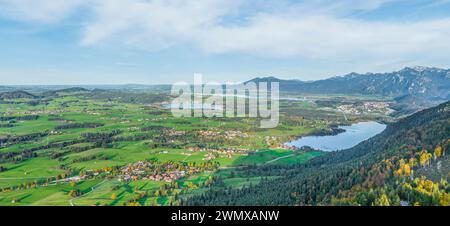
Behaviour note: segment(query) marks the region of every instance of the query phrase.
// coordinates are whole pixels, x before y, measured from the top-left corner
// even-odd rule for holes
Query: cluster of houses
[[[198,135],[207,137],[210,136],[215,136],[213,137],[220,136],[221,134],[221,133],[217,131],[208,131],[202,130],[197,132],[198,134]]]
[[[280,140],[279,137],[271,136],[266,136],[265,139],[266,144],[270,147],[273,148],[278,149],[295,150],[302,150],[302,148],[300,148],[293,146],[287,145]],[[293,139],[295,139],[295,137],[290,137]]]
[[[135,126],[127,128],[127,131],[138,131],[141,129],[139,127]]]
[[[150,118],[152,119],[146,118],[140,118],[139,117],[138,122],[149,121],[155,122],[156,120],[156,122],[165,121],[169,118],[166,117],[163,117],[159,118]]]
[[[44,114],[49,115],[53,115],[60,114],[66,112],[66,110],[54,110],[40,109],[36,109],[36,110],[21,112],[19,112],[15,110],[10,110],[3,113],[2,115],[6,116],[11,115],[19,115],[17,114],[24,115],[42,115]]]
[[[222,132],[216,131],[205,131],[201,130],[203,131],[198,131],[198,133],[200,136],[209,137],[222,138],[229,139],[242,138],[246,138],[250,137],[250,135],[244,132],[236,130],[237,131],[226,131]]]
[[[210,152],[206,154],[205,157],[204,159],[203,157],[203,160],[208,161],[213,160],[217,158],[217,155],[213,154],[215,153],[210,153]]]
[[[267,136],[263,139],[265,139],[265,143],[270,147],[275,148],[281,148],[280,145],[279,138],[274,136]]]
[[[206,152],[205,156],[204,156],[203,160],[208,161],[213,160],[217,158],[232,158],[235,154],[246,155],[250,152],[251,152],[251,150],[244,148],[234,148],[226,147],[218,149],[212,148],[205,148],[191,147],[187,149],[191,152]]]
[[[169,163],[161,164],[153,162],[145,161],[141,161],[139,162],[130,164],[126,166],[121,169],[121,175],[119,178],[120,181],[130,181],[145,180],[160,181],[171,182],[182,178],[189,174],[200,172],[198,168],[186,166],[177,165],[174,163]]]
[[[389,103],[383,102],[376,102],[372,101],[370,102],[366,102],[351,104],[341,105],[337,107],[337,110],[345,113],[348,114],[360,115],[370,113],[380,113],[384,114],[392,112],[392,109],[389,108]]]
[[[225,136],[227,139],[242,138],[247,138],[251,136],[247,133],[239,131],[225,131],[224,134],[225,132]]]
[[[168,135],[171,136],[182,136],[186,135],[186,131],[180,131],[173,130],[169,131]]]
[[[62,132],[51,130],[49,133],[49,135],[58,135],[62,134]]]

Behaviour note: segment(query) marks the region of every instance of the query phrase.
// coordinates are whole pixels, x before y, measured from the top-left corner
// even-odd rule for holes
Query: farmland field
[[[0,134],[1,141],[0,152],[0,205],[176,205],[184,198],[204,192],[219,180],[223,180],[224,185],[239,188],[259,183],[262,178],[229,174],[232,169],[254,165],[290,165],[301,164],[324,153],[317,150],[302,150],[284,146],[285,142],[304,135],[327,133],[333,125],[361,120],[365,117],[375,120],[388,119],[379,115],[349,116],[345,119],[335,109],[319,107],[313,100],[283,100],[281,104],[281,124],[273,129],[260,129],[257,119],[247,118],[174,118],[164,104],[171,98],[163,92],[147,91],[143,100],[127,100],[134,93],[106,91],[90,91],[82,89],[77,91],[61,91],[41,96],[33,100],[24,98],[4,99],[0,105],[2,110]],[[141,169],[140,174],[133,174],[135,169]],[[360,97],[347,97],[359,101]],[[277,177],[263,178],[270,180]],[[310,97],[320,99],[325,97]]]

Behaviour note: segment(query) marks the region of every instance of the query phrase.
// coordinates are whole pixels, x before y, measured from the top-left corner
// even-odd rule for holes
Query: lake
[[[362,122],[348,126],[338,126],[346,131],[337,135],[323,136],[311,136],[303,137],[291,142],[286,143],[286,145],[300,148],[306,146],[316,149],[329,152],[341,150],[346,149],[353,147],[362,142],[380,133],[386,129],[386,125],[370,121],[372,122]]]

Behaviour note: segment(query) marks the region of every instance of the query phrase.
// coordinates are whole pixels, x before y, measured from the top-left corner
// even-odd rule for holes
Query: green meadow
[[[2,141],[0,151],[0,198],[0,205],[176,205],[180,199],[199,194],[215,186],[213,181],[222,180],[224,186],[241,187],[259,183],[262,178],[236,174],[226,175],[242,167],[255,165],[292,164],[300,164],[325,153],[317,151],[301,151],[284,147],[283,143],[297,137],[319,132],[340,121],[315,118],[301,117],[291,113],[297,111],[315,111],[315,115],[331,114],[329,109],[323,110],[310,101],[282,101],[280,125],[272,129],[260,129],[258,120],[253,118],[174,118],[162,104],[145,104],[126,101],[120,96],[113,98],[99,98],[84,92],[80,93],[59,93],[53,96],[40,98],[38,104],[27,99],[11,102],[3,101],[0,105],[5,126],[0,127],[0,137]],[[120,169],[130,164],[151,160],[155,160],[161,163],[181,163],[200,168],[193,174],[170,181],[142,179],[127,181],[120,180],[121,176]],[[206,163],[218,165],[215,170],[201,168]],[[87,174],[90,176],[82,179],[78,178]],[[34,117],[22,118],[30,115]]]

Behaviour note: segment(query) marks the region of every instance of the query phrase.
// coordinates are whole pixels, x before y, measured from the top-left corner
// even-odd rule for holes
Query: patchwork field
[[[125,97],[112,92],[110,98],[102,97],[103,93],[95,95],[90,91],[66,91],[54,92],[50,95],[32,99],[23,98],[3,100],[0,105],[1,112],[0,141],[0,205],[176,205],[184,198],[204,192],[218,180],[223,181],[223,185],[237,188],[259,183],[262,178],[229,173],[235,168],[253,165],[279,164],[288,165],[300,164],[325,153],[312,150],[299,150],[284,146],[283,143],[302,135],[326,133],[332,125],[348,122],[332,108],[322,108],[310,100],[282,100],[280,125],[274,129],[261,129],[257,120],[250,118],[173,118],[169,110],[163,108],[164,102],[139,103],[128,99],[128,93]],[[309,112],[317,117],[300,116],[291,112]],[[349,115],[346,120],[357,120],[362,117]]]

